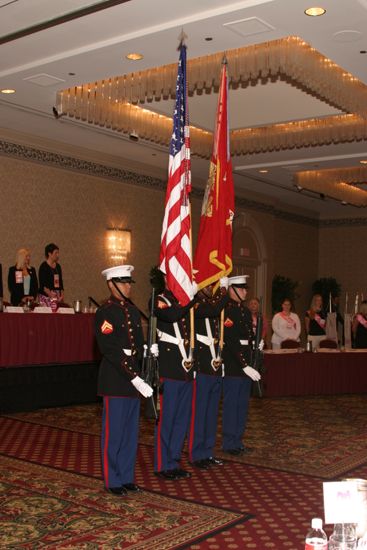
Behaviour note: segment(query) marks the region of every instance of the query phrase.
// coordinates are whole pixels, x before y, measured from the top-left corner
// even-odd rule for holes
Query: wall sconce
[[[110,260],[116,264],[122,263],[126,260],[127,256],[131,251],[131,230],[127,229],[115,228],[107,228],[106,241],[106,247]]]

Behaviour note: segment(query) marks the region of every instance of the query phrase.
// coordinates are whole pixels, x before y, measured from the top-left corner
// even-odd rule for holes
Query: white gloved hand
[[[260,373],[253,368],[254,367],[246,366],[243,370],[247,376],[248,376],[254,381],[258,381],[262,378],[261,377]]]
[[[150,352],[153,356],[153,357],[157,358],[159,355],[159,350],[158,345],[157,343],[153,343],[150,348]]]
[[[227,277],[222,277],[219,282],[220,286],[220,288],[226,288],[224,289],[228,290],[229,284],[229,278]]]
[[[258,349],[259,351],[263,351],[264,347],[265,344],[263,339],[262,338],[259,344]]]
[[[193,296],[195,296],[197,294],[198,290],[198,286],[196,282],[194,280],[192,283],[192,288]]]
[[[151,397],[153,394],[153,390],[143,379],[138,376],[137,376],[131,380],[131,382],[137,390],[138,391],[145,397]]]

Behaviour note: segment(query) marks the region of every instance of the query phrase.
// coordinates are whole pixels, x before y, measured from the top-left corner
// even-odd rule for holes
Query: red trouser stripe
[[[105,485],[108,489],[109,485],[109,479],[108,456],[109,434],[109,398],[105,397],[104,399],[105,415],[105,424],[104,428],[105,432],[103,455],[103,472]]]
[[[192,450],[194,438],[195,425],[196,405],[196,392],[197,390],[196,379],[194,379],[193,384],[192,400],[191,407],[191,418],[190,427],[189,448],[189,460],[192,461]]]
[[[158,425],[157,430],[157,472],[161,471],[162,467],[162,458],[161,437],[161,428],[163,416],[163,394],[162,392],[159,396],[160,402],[160,409]],[[162,379],[160,382],[162,383]]]

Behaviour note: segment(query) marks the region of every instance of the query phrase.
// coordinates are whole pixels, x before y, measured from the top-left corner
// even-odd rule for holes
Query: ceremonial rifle
[[[152,291],[149,320],[148,321],[147,348],[146,352],[143,358],[141,377],[155,390],[158,386],[158,361],[151,351],[151,346],[156,343],[156,335],[157,319],[154,314],[155,298],[155,289],[153,286]],[[155,401],[155,395],[154,394],[150,397],[155,420],[158,421],[158,416]]]
[[[263,352],[259,349],[260,343],[262,339],[263,323],[262,308],[262,298],[260,298],[259,305],[259,311],[258,311],[256,328],[255,337],[253,344],[252,357],[252,364],[251,366],[261,374],[263,371]],[[261,381],[257,381],[256,385],[258,397],[262,397],[262,390]]]

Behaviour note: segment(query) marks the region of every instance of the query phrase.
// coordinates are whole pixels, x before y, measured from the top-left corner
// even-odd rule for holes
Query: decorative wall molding
[[[43,150],[26,145],[0,140],[0,155],[63,169],[86,174],[92,176],[110,179],[116,181],[162,191],[166,190],[167,181],[155,177],[139,174],[134,172],[84,160],[61,154]],[[236,196],[236,206],[241,208],[264,213],[290,222],[321,227],[356,226],[362,226],[367,225],[367,217],[362,218],[319,220],[315,218],[293,213],[277,208],[272,205],[258,201]],[[196,198],[202,198],[204,190],[194,187],[191,194]]]
[[[356,218],[347,218],[323,220],[319,220],[319,227],[321,228],[346,227],[358,227],[367,226],[367,217],[360,217]]]
[[[163,190],[166,188],[166,183],[161,179],[109,166],[102,164],[76,158],[65,155],[42,150],[27,146],[0,140],[0,154],[12,157],[58,168],[80,172],[93,176],[105,178],[141,186]]]

